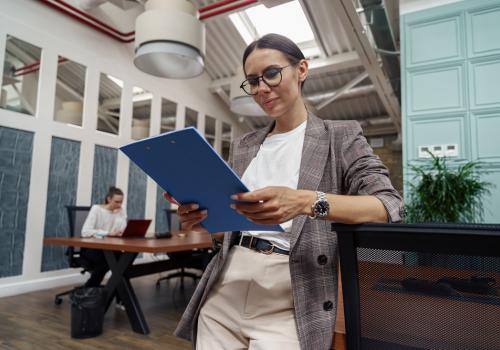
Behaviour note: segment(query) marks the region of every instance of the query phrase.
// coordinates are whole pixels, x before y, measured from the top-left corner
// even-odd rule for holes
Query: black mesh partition
[[[500,225],[433,225],[375,224],[351,226],[334,224],[332,229],[338,233],[346,325],[347,349],[380,350],[427,349],[438,350],[500,350]]]

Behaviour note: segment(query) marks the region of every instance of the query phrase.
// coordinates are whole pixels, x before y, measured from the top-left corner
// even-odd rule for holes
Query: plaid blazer
[[[401,221],[402,213],[402,199],[389,180],[387,169],[373,152],[363,135],[361,128],[356,121],[325,121],[309,113],[307,121],[299,175],[298,188],[336,194],[351,194],[374,195],[383,202],[391,222]],[[302,214],[293,219],[291,235],[290,266],[297,330],[302,350],[330,349],[335,325],[337,292],[337,240],[336,233],[331,231],[329,222],[325,220],[313,220]],[[175,332],[177,336],[191,340],[195,349],[198,315],[201,307],[223,268],[230,246],[232,232],[227,232],[224,237],[223,247],[207,267]],[[262,143],[272,128],[272,124],[267,127],[243,136],[232,142],[229,159],[229,164],[240,177],[256,155]],[[326,265],[324,257],[319,256],[327,256]],[[334,202],[331,210],[335,210]]]

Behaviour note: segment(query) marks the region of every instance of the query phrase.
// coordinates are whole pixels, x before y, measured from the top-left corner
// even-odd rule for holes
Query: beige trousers
[[[201,309],[198,321],[198,328],[196,350],[238,350],[242,349],[257,350],[300,350],[295,319],[289,267],[289,256],[274,253],[267,255],[239,246],[234,246],[230,251],[226,264],[218,280]]]

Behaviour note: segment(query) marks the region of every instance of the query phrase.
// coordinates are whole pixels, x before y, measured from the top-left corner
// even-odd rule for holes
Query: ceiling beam
[[[363,131],[363,135],[366,137],[383,136],[397,134],[397,131],[393,123],[388,124],[374,126],[370,125],[364,126],[362,127]]]
[[[309,60],[309,76],[314,76],[324,74],[356,67],[362,66],[362,63],[358,55],[355,51],[351,51],[353,52],[344,53],[324,58]],[[222,86],[230,85],[232,77],[227,77],[229,78],[224,78],[213,80],[210,85],[211,88],[214,88]]]
[[[333,102],[345,93],[346,93],[355,86],[368,77],[368,73],[366,72],[362,72],[362,73],[356,76],[356,77],[340,88],[338,90],[334,91],[333,95],[329,97],[325,100],[319,103],[316,107],[319,111],[320,110],[329,104]]]
[[[369,85],[364,85],[352,88],[347,91],[338,97],[336,100],[356,97],[365,96],[370,94],[375,93],[375,87],[371,84]],[[304,96],[309,102],[315,105],[337,94],[339,90],[327,91],[329,92],[317,93]]]
[[[344,53],[331,56],[330,57],[311,60],[309,62],[309,75],[311,76],[318,75],[326,73],[331,73],[337,71],[358,67],[363,65],[356,51],[352,51],[350,52]]]
[[[225,103],[229,108],[230,105],[230,98],[229,96],[224,90],[221,86],[214,86],[210,88],[210,90],[211,92],[217,94]]]
[[[398,133],[401,131],[401,108],[398,100],[394,92],[390,83],[384,73],[378,62],[378,58],[376,53],[369,41],[358,14],[353,4],[352,0],[339,0],[330,2],[334,8],[337,15],[348,37],[358,53],[359,57],[376,89],[382,103],[393,123]]]

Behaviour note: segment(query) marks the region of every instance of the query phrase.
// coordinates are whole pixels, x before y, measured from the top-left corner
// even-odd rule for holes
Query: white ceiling
[[[321,57],[310,62],[311,72],[303,91],[309,102],[309,108],[325,119],[355,119],[361,121],[367,135],[396,134],[398,125],[391,120],[391,115],[384,106],[388,106],[387,102],[382,100],[388,91],[381,91],[380,84],[373,84],[371,79],[377,75],[373,71],[381,68],[379,62],[368,66],[365,52],[359,56],[355,48],[360,47],[358,43],[352,41],[355,25],[346,29],[339,10],[347,2],[353,5],[351,15],[354,10],[354,20],[366,25],[366,20],[359,0],[298,0],[302,6],[322,53]],[[235,75],[241,64],[241,57],[246,45],[226,13],[203,20],[206,25],[206,72],[213,81],[214,93],[218,92],[226,101],[229,93],[229,80]],[[106,3],[87,11],[94,16],[104,20],[112,26],[123,31],[130,31],[134,29],[134,18],[141,10],[143,1],[138,1],[135,6],[122,9],[111,3]],[[393,26],[396,43],[399,48],[399,9],[397,0],[382,0]],[[329,97],[337,93],[355,78],[363,77],[363,72],[368,72],[368,76],[352,88],[345,91],[333,102],[320,109],[314,107]],[[265,117],[244,117],[252,128],[258,128],[268,123],[269,119]],[[220,0],[191,0],[197,9]],[[369,29],[365,26],[366,35],[373,44]],[[78,0],[66,0],[74,5],[78,5]],[[122,1],[130,5],[131,1]],[[355,15],[357,8],[359,15]],[[365,46],[362,51],[367,51]]]

